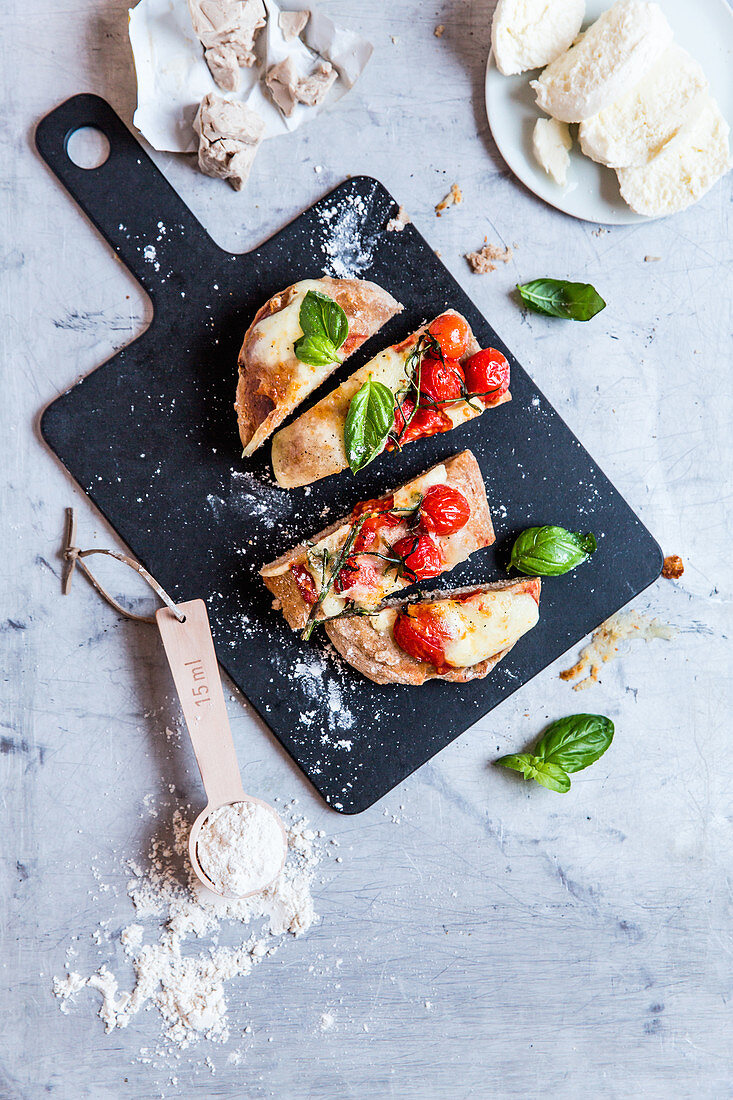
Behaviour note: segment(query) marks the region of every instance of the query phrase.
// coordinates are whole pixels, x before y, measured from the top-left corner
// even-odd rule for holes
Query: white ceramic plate
[[[493,137],[502,156],[514,174],[535,194],[557,209],[580,219],[607,224],[628,224],[651,220],[633,212],[621,199],[615,172],[586,158],[574,141],[566,188],[559,187],[537,164],[532,153],[532,133],[537,117],[546,117],[536,105],[529,81],[536,78],[540,70],[507,77],[499,73],[490,54],[487,68],[485,89],[487,114]],[[729,123],[733,120],[733,12],[727,0],[658,0],[673,29],[676,43],[685,48],[701,64],[710,84],[711,92]],[[585,26],[589,24],[611,5],[612,0],[587,0]]]

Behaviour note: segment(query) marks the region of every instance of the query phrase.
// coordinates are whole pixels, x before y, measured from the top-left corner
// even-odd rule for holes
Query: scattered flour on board
[[[365,230],[371,206],[371,198],[364,199],[361,195],[353,194],[318,213],[322,228],[320,247],[326,258],[325,274],[341,278],[359,276],[371,266],[377,236]]]
[[[154,245],[149,244],[144,247],[143,256],[145,261],[153,265],[154,269],[156,272],[160,270],[160,264],[157,258],[157,251]]]
[[[355,716],[344,703],[342,688],[336,680],[324,678],[330,670],[320,655],[313,655],[297,661],[293,669],[293,675],[308,697],[325,708],[329,729],[332,733],[355,726]],[[305,712],[301,716],[307,723],[307,713]]]
[[[292,499],[281,490],[260,481],[251,473],[232,470],[230,477],[230,485],[227,497],[209,493],[206,500],[214,515],[220,515],[223,510],[229,510],[270,521],[283,518],[291,513],[293,508]]]
[[[190,820],[177,808],[170,825],[153,838],[147,870],[130,860],[125,863],[132,876],[127,889],[135,909],[136,921],[122,930],[118,939],[136,974],[130,993],[120,988],[119,980],[105,963],[86,978],[69,967],[65,976],[53,978],[53,990],[65,1014],[84,988],[101,993],[99,1014],[108,1033],[126,1026],[144,1008],[153,1005],[162,1016],[165,1045],[155,1053],[169,1055],[203,1038],[225,1043],[230,1037],[226,983],[247,976],[258,963],[278,950],[287,934],[300,936],[316,922],[310,885],[323,854],[316,845],[316,835],[302,818],[291,816],[288,824],[288,854],[285,867],[273,885],[250,898],[234,901],[222,899],[200,886],[186,858]],[[218,941],[228,926],[233,926],[235,945],[222,947]],[[209,944],[196,948],[190,941],[206,939]]]

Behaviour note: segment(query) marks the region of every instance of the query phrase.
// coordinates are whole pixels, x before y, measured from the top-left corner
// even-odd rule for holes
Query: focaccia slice
[[[393,492],[373,501],[358,503],[350,517],[341,520],[261,569],[260,573],[292,629],[303,629],[311,622],[331,618],[349,610],[371,609],[379,606],[386,597],[428,576],[437,576],[448,571],[478,549],[491,545],[495,539],[483,481],[475,456],[467,450],[442,462]],[[436,530],[424,510],[434,511],[436,497],[456,504],[456,492],[464,499],[459,527],[447,534]],[[408,539],[407,567],[395,564],[395,546]],[[363,521],[339,571],[335,566],[359,520]],[[326,595],[320,599],[324,582],[329,586]],[[440,493],[437,489],[450,489],[452,494]],[[421,564],[429,570],[422,576]]]
[[[416,348],[421,338],[442,318],[458,317],[468,331],[467,348],[457,361],[462,365],[481,350],[468,324],[457,311],[448,310],[399,343],[385,349],[325,397],[274,436],[272,446],[273,470],[278,484],[285,488],[304,486],[345,469],[348,465],[344,439],[344,428],[352,399],[369,377],[387,386],[396,395],[396,405],[415,392],[410,386],[409,372],[414,377]],[[451,429],[481,414],[484,410],[508,401],[512,398],[507,387],[494,398],[487,397],[477,400],[458,400],[440,405],[443,421],[422,432],[419,438]],[[506,366],[508,380],[508,365],[501,354],[496,352]],[[414,432],[409,432],[406,442],[411,442]]]
[[[538,622],[541,580],[531,577],[518,580],[507,580],[409,599],[391,600],[383,610],[367,617],[344,618],[324,624],[328,637],[343,658],[372,681],[379,684],[420,685],[431,679],[465,682],[486,676],[521,637]]]
[[[354,352],[403,307],[386,290],[366,280],[324,277],[296,283],[272,297],[260,308],[245,335],[238,361],[239,377],[235,406],[245,456],[251,455],[301,402],[332,374],[342,360]],[[310,289],[333,299],[345,312],[349,327],[348,336],[339,350],[339,362],[316,366],[301,362],[295,354],[294,344],[303,334],[299,318],[301,303]]]

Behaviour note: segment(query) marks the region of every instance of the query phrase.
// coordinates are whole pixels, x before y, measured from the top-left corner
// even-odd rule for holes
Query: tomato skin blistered
[[[438,669],[445,667],[445,657],[444,646],[448,637],[429,608],[414,607],[398,614],[393,627],[393,635],[395,642],[401,649],[415,660],[433,665]]]
[[[463,391],[464,377],[463,369],[459,360],[447,358],[442,361],[436,358],[426,357],[420,365],[419,376],[420,394],[435,402],[444,402],[460,400]]]
[[[313,605],[317,599],[317,593],[315,583],[309,570],[302,563],[295,563],[290,567],[292,574],[301,596],[306,604]]]
[[[459,490],[443,485],[434,485],[427,490],[420,506],[420,526],[422,530],[440,535],[450,535],[465,527],[471,515],[470,507],[466,498]]]
[[[426,438],[438,433],[452,430],[453,424],[449,416],[441,410],[433,407],[420,406],[414,414],[415,402],[410,398],[405,398],[402,402],[401,409],[398,405],[395,410],[395,423],[393,432],[400,446],[412,441],[422,438]],[[388,443],[387,449],[394,449],[394,443]]]
[[[334,581],[334,591],[340,595],[356,586],[367,590],[376,586],[381,576],[381,572],[372,561],[357,558],[351,555],[345,561]]]
[[[474,354],[464,365],[464,370],[467,390],[485,405],[493,404],[508,391],[510,380],[510,366],[505,356],[496,349],[488,348]]]
[[[462,317],[448,313],[444,313],[432,322],[428,330],[429,334],[435,338],[443,355],[450,359],[457,359],[467,351],[470,335],[470,331],[467,321]]]
[[[443,560],[439,548],[429,536],[424,534],[412,534],[404,537],[396,542],[392,548],[394,555],[402,559],[404,574],[411,583],[421,580],[436,577],[443,571]]]

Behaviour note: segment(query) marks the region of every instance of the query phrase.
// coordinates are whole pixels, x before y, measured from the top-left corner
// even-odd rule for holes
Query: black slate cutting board
[[[206,598],[220,662],[331,807],[351,814],[365,809],[656,579],[663,563],[660,548],[413,226],[388,234],[385,226],[397,207],[378,181],[360,176],[341,185],[263,245],[245,255],[233,255],[217,247],[106,102],[83,94],[65,102],[40,122],[36,138],[40,154],[147,291],[154,306],[153,322],[143,335],[51,404],[41,420],[44,438],[135,554],[176,599]],[[473,449],[482,467],[498,543],[455,570],[449,580],[456,586],[500,577],[514,536],[528,525],[555,523],[597,533],[600,550],[581,569],[543,584],[540,621],[486,680],[461,685],[432,682],[420,688],[375,686],[328,653],[322,636],[307,645],[288,629],[257,576],[258,567],[352,508],[355,501],[381,494],[466,446]],[[374,280],[402,301],[406,308],[340,370],[339,381],[378,350],[449,306],[464,312],[482,346],[500,347],[512,362],[512,402],[456,430],[378,459],[355,479],[348,472],[289,494],[273,484],[267,446],[251,460],[243,460],[233,410],[237,354],[253,312],[273,293],[299,279],[325,272],[337,275],[353,274]],[[69,134],[87,124],[104,131],[111,145],[109,160],[92,171],[76,167],[65,152]]]

